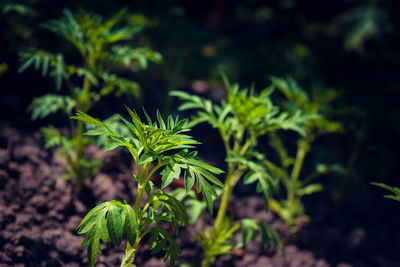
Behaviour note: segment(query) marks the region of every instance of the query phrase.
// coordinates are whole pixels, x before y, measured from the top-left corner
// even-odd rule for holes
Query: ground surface
[[[71,182],[62,179],[63,168],[59,161],[49,152],[44,150],[40,133],[24,134],[13,128],[3,125],[0,129],[0,266],[87,266],[86,249],[79,247],[83,237],[76,234],[75,229],[86,212],[96,204],[119,197],[131,202],[135,194],[135,183],[123,172],[131,167],[121,152],[113,152],[105,156],[112,159],[92,181],[88,181],[80,198],[75,200],[72,196],[73,188]],[[214,266],[319,266],[400,266],[399,247],[399,239],[398,216],[392,217],[392,211],[381,208],[372,201],[362,198],[358,192],[354,192],[354,196],[346,204],[344,209],[336,210],[330,201],[324,197],[316,198],[309,209],[314,221],[294,236],[287,236],[283,223],[272,214],[263,212],[263,200],[256,196],[244,196],[236,198],[230,210],[235,214],[235,218],[252,217],[265,221],[282,233],[285,246],[285,256],[278,250],[262,250],[258,240],[249,244],[243,251],[239,251],[234,255],[227,255],[219,258]],[[181,232],[181,236],[177,239],[182,249],[181,263],[187,262],[195,266],[199,266],[202,252],[189,232],[196,232],[200,227],[195,225]],[[98,257],[97,266],[119,266],[124,244],[119,248],[104,248],[103,254]],[[139,251],[136,261],[137,266],[166,266],[160,255],[153,256],[146,254],[146,244]],[[97,148],[91,148],[87,153],[95,153]]]

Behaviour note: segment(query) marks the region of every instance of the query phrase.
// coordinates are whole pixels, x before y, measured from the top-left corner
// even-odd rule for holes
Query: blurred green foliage
[[[336,164],[324,164],[321,162],[315,166],[315,170],[303,178],[304,173],[303,169],[307,154],[312,150],[313,146],[314,140],[321,135],[331,133],[338,133],[344,131],[342,124],[329,118],[343,112],[342,110],[336,110],[332,108],[332,104],[338,98],[338,92],[332,89],[321,90],[321,88],[314,89],[311,96],[292,79],[286,79],[271,77],[271,81],[275,86],[286,98],[281,105],[291,114],[299,111],[312,118],[304,124],[304,134],[297,139],[297,150],[294,156],[291,155],[283,139],[275,133],[270,133],[270,144],[277,156],[278,164],[269,161],[268,165],[274,177],[279,178],[283,184],[286,192],[286,199],[277,200],[270,198],[270,208],[275,212],[284,220],[291,231],[295,232],[309,219],[306,213],[301,199],[305,196],[318,192],[322,190],[322,184],[318,183],[312,183],[318,176],[332,172],[341,172],[343,168]]]
[[[389,191],[389,192],[393,194],[389,194],[383,196],[386,198],[387,198],[395,200],[400,202],[400,188],[398,187],[394,187],[381,183],[370,183],[372,184],[379,187],[383,188]]]
[[[121,95],[139,97],[141,90],[137,83],[118,74],[116,70],[126,69],[130,71],[147,68],[148,61],[160,62],[161,58],[160,54],[146,47],[133,47],[122,42],[132,39],[143,27],[122,26],[126,10],[122,10],[105,21],[101,16],[92,14],[81,10],[74,14],[66,8],[61,19],[51,20],[41,25],[46,29],[58,35],[65,41],[69,42],[79,54],[80,58],[79,63],[67,63],[69,54],[65,55],[61,52],[53,52],[35,47],[20,53],[22,63],[18,72],[22,72],[31,67],[41,72],[42,76],[51,76],[55,81],[55,91],[61,93],[63,88],[67,89],[68,94],[47,94],[34,98],[28,109],[32,114],[32,120],[46,117],[53,113],[61,112],[68,117],[77,111],[88,112],[94,104],[104,97],[111,95],[119,98]],[[65,163],[66,170],[65,177],[74,179],[76,186],[76,193],[79,193],[84,180],[93,176],[96,172],[96,167],[101,163],[85,157],[85,147],[91,143],[91,139],[81,134],[84,126],[82,121],[71,121],[68,135],[65,136],[54,127],[42,127],[44,135],[46,148],[55,147],[60,148],[58,154]]]
[[[276,190],[280,177],[292,197],[289,197],[290,204],[296,204],[291,207],[290,220],[297,219],[299,214],[303,215],[300,199],[302,195],[312,193],[311,184],[306,187],[297,186],[298,176],[302,163],[296,163],[293,168],[295,175],[292,180],[281,174],[286,171],[271,163],[266,156],[258,151],[258,144],[265,135],[274,134],[276,140],[280,138],[275,133],[279,130],[292,130],[303,136],[304,140],[312,137],[310,126],[320,123],[327,127],[335,123],[322,119],[317,111],[308,111],[298,104],[309,104],[307,95],[291,81],[291,88],[282,80],[274,79],[274,84],[262,90],[259,94],[255,92],[255,87],[247,88],[240,88],[239,84],[231,84],[223,74],[224,83],[227,90],[227,97],[218,105],[207,99],[180,91],[172,91],[171,95],[178,97],[184,101],[179,107],[180,110],[192,110],[196,112],[192,119],[192,125],[206,122],[218,131],[225,147],[225,161],[229,164],[217,216],[211,230],[206,225],[198,239],[204,253],[202,267],[209,267],[219,255],[234,253],[232,249],[245,245],[260,233],[263,247],[267,247],[271,240],[276,244],[281,244],[278,234],[264,223],[253,218],[242,219],[241,224],[233,224],[227,213],[230,197],[239,181],[243,180],[244,184],[257,184],[257,192],[261,193],[265,201],[265,209],[268,210],[270,200]],[[276,86],[281,89],[289,96],[291,108],[290,112],[281,111],[271,100],[271,95]],[[283,163],[291,159],[283,147],[279,147],[278,153],[282,156]],[[243,238],[242,243],[238,244],[231,241],[240,228]],[[282,206],[281,210],[274,210],[286,220],[288,216],[282,216],[285,212]],[[279,204],[275,201],[275,208]],[[305,160],[303,156],[300,160]]]

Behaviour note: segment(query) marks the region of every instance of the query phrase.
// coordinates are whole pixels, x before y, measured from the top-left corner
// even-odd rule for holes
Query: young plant
[[[47,75],[55,79],[55,90],[58,94],[48,94],[35,98],[29,108],[32,113],[32,119],[44,118],[55,112],[63,112],[68,118],[78,110],[88,112],[94,104],[104,97],[113,94],[118,97],[124,94],[138,97],[140,92],[140,86],[135,82],[127,79],[112,72],[116,67],[131,70],[130,65],[133,61],[138,61],[141,68],[146,68],[148,60],[158,62],[162,56],[146,47],[134,48],[120,43],[131,40],[142,27],[119,26],[124,18],[125,9],[107,20],[103,20],[100,16],[86,13],[81,11],[73,15],[69,10],[64,10],[64,18],[50,21],[42,25],[46,29],[58,35],[65,41],[69,42],[77,53],[79,60],[76,64],[67,63],[63,54],[59,52],[55,53],[37,48],[32,48],[20,55],[23,62],[19,70],[20,73],[32,65],[36,70],[41,70],[42,76]],[[44,135],[46,148],[58,147],[60,156],[65,162],[66,171],[65,178],[73,178],[76,184],[76,192],[78,194],[84,180],[91,177],[94,172],[98,162],[89,159],[84,156],[84,148],[92,140],[81,134],[84,124],[80,121],[70,121],[69,133],[65,136],[53,127],[42,128]]]
[[[270,200],[270,207],[275,212],[284,220],[291,231],[295,232],[303,223],[308,221],[309,219],[305,212],[302,202],[302,197],[322,190],[322,185],[318,183],[309,184],[321,174],[325,174],[330,171],[339,171],[340,167],[336,165],[331,166],[322,164],[317,165],[315,171],[302,179],[301,178],[303,164],[313,142],[318,136],[329,133],[335,133],[343,131],[343,127],[340,123],[328,119],[328,115],[336,112],[330,107],[330,103],[338,97],[338,93],[335,90],[313,91],[312,98],[292,79],[285,80],[280,78],[272,77],[271,80],[276,87],[287,99],[282,104],[290,114],[294,114],[300,110],[304,114],[308,114],[311,118],[304,126],[304,134],[299,137],[297,143],[297,153],[293,158],[285,147],[282,138],[273,132],[269,133],[271,147],[274,149],[278,157],[278,163],[267,162],[268,166],[275,177],[279,177],[286,190],[286,198],[279,201],[272,198]]]
[[[85,133],[89,135],[95,135],[108,136],[106,150],[110,150],[120,147],[126,148],[130,153],[136,165],[137,173],[131,175],[138,183],[136,199],[133,207],[124,201],[113,200],[101,204],[92,209],[84,218],[78,228],[80,234],[88,233],[83,241],[82,246],[88,245],[88,254],[89,264],[93,267],[96,260],[97,254],[101,253],[100,240],[107,244],[114,244],[119,246],[125,234],[127,238],[126,248],[122,260],[121,266],[132,266],[139,243],[147,234],[151,235],[148,241],[151,252],[156,253],[165,250],[165,260],[170,259],[170,265],[173,267],[180,251],[178,246],[174,239],[161,225],[165,223],[171,224],[173,231],[177,233],[179,226],[185,226],[188,222],[188,216],[186,210],[179,200],[162,190],[170,184],[175,179],[179,179],[183,170],[185,189],[189,192],[196,183],[196,190],[202,193],[207,207],[212,213],[213,197],[217,196],[215,185],[220,187],[224,185],[212,174],[219,174],[224,172],[204,162],[196,156],[197,152],[187,150],[200,143],[185,133],[189,131],[186,120],[173,119],[170,115],[165,122],[157,111],[158,122],[152,122],[146,112],[147,124],[143,122],[135,112],[127,108],[133,122],[120,118],[129,130],[129,136],[123,136],[109,125],[80,112],[72,118],[91,124],[94,128]],[[154,189],[154,185],[150,179],[157,171],[162,175],[162,189]],[[145,204],[141,205],[144,191],[147,196]]]
[[[215,259],[219,255],[232,253],[234,248],[238,246],[231,241],[240,227],[244,238],[239,246],[244,246],[260,232],[263,246],[267,246],[270,240],[274,241],[275,245],[280,242],[278,234],[262,222],[249,218],[243,219],[240,224],[233,224],[226,213],[229,205],[229,199],[235,186],[241,179],[246,184],[257,183],[257,191],[263,194],[266,211],[268,207],[268,201],[279,180],[272,176],[264,156],[256,150],[258,139],[270,132],[274,132],[281,129],[292,130],[304,134],[302,125],[310,119],[299,112],[291,116],[287,113],[279,111],[278,107],[272,104],[270,96],[274,89],[273,85],[256,94],[253,86],[250,90],[240,89],[238,84],[231,85],[225,76],[223,77],[228,94],[226,101],[222,101],[220,105],[215,104],[210,101],[184,92],[174,91],[170,94],[179,98],[185,102],[178,109],[183,110],[193,109],[198,111],[192,121],[192,125],[203,122],[207,122],[218,130],[225,146],[228,168],[224,185],[221,203],[219,207],[216,219],[210,230],[206,226],[198,239],[204,251],[203,267],[209,266]]]

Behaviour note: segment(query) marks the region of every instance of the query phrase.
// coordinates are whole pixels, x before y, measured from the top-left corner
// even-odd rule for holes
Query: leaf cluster
[[[63,56],[60,52],[55,54],[48,51],[43,50],[35,48],[32,48],[27,51],[20,53],[20,57],[23,63],[21,65],[18,71],[20,73],[26,70],[28,67],[33,66],[35,70],[40,70],[42,75],[43,76],[48,75],[54,78],[56,83],[56,88],[58,92],[61,88],[62,82],[65,77],[66,77],[67,73],[66,65]]]
[[[311,96],[294,80],[290,78],[286,79],[275,77],[271,77],[270,80],[281,93],[285,96],[286,100],[282,101],[282,105],[289,113],[293,114],[299,111],[311,117],[306,125],[305,129],[307,132],[302,136],[309,135],[319,135],[329,133],[341,132],[344,130],[342,124],[336,121],[329,119],[329,116],[339,112],[339,110],[334,110],[331,105],[340,95],[337,90],[331,89],[321,90],[323,89],[314,89]]]
[[[94,266],[98,252],[101,253],[100,240],[102,240],[105,244],[110,245],[112,243],[117,246],[121,244],[124,233],[126,235],[129,243],[133,245],[136,239],[136,235],[140,233],[135,212],[133,210],[129,204],[115,200],[113,201],[108,201],[101,204],[92,209],[84,218],[78,227],[78,233],[81,234],[88,233],[82,243],[82,246],[88,246],[88,258],[90,266]]]
[[[217,195],[215,186],[224,186],[213,174],[220,174],[222,171],[200,160],[195,151],[188,151],[199,143],[188,135],[187,120],[173,119],[171,115],[165,121],[157,110],[157,121],[153,122],[147,112],[143,109],[146,118],[144,122],[135,111],[127,107],[130,117],[130,121],[119,115],[114,116],[113,120],[104,122],[98,120],[80,111],[72,118],[94,126],[84,134],[106,137],[105,149],[110,150],[118,148],[125,148],[130,152],[137,167],[137,174],[131,175],[138,181],[138,191],[134,209],[125,203],[113,201],[115,208],[106,208],[107,204],[101,204],[92,210],[85,218],[79,227],[81,234],[91,230],[82,245],[89,245],[88,250],[89,263],[93,264],[99,251],[100,238],[107,245],[107,237],[103,238],[104,227],[101,219],[93,219],[96,214],[103,214],[107,225],[108,233],[117,229],[115,236],[110,240],[116,245],[120,245],[123,234],[126,233],[129,245],[134,249],[127,249],[122,262],[125,264],[133,261],[136,247],[142,238],[147,234],[151,234],[149,241],[149,248],[152,253],[165,252],[165,260],[169,259],[172,267],[180,252],[178,245],[168,232],[158,225],[165,223],[170,223],[176,234],[180,226],[184,226],[188,224],[189,217],[186,210],[180,201],[172,195],[164,192],[160,189],[154,189],[154,185],[150,178],[157,170],[162,176],[162,190],[174,180],[181,178],[181,172],[184,172],[185,188],[188,193],[195,184],[198,192],[202,192],[207,207],[212,212],[213,200]],[[147,193],[147,200],[144,207],[140,208],[142,189]],[[121,135],[113,126],[112,122],[124,131]],[[109,222],[110,210],[114,210],[111,218],[116,224]],[[122,121],[124,126],[119,125],[116,121]]]
[[[202,201],[199,200],[196,192],[192,190],[188,191],[183,188],[177,188],[172,191],[171,192],[172,195],[182,202],[185,201],[185,206],[189,216],[191,223],[195,223],[203,214],[204,216],[204,211],[207,207],[207,204]],[[216,188],[218,196],[220,193],[221,188]],[[190,198],[186,199],[184,199],[188,197]]]
[[[120,42],[132,40],[136,34],[142,30],[142,26],[120,26],[126,15],[126,9],[122,10],[108,20],[104,20],[101,16],[95,14],[91,14],[81,10],[74,14],[66,8],[63,19],[51,20],[42,26],[69,41],[80,53],[84,58],[88,57],[93,60],[95,54],[100,62],[118,62],[123,63],[128,66],[132,60],[137,59],[145,68],[148,60],[159,62],[161,59],[161,55],[147,48],[136,48],[134,49],[129,46],[115,45]],[[91,62],[94,64],[99,62]]]
[[[155,162],[157,166],[164,167],[162,173],[162,187],[164,188],[170,184],[173,179],[179,179],[183,168],[184,173],[185,187],[189,192],[195,183],[197,191],[202,193],[207,204],[208,209],[212,212],[212,195],[216,196],[215,188],[211,184],[222,187],[224,185],[211,173],[218,174],[222,173],[222,171],[200,160],[195,151],[188,152],[188,148],[194,148],[193,144],[200,144],[190,136],[183,133],[190,131],[186,126],[188,120],[179,120],[178,116],[175,120],[170,115],[165,122],[157,110],[157,118],[158,122],[152,122],[148,114],[144,111],[147,121],[147,125],[142,121],[136,112],[126,107],[131,117],[132,121],[130,122],[121,116],[120,118],[129,129],[129,136],[125,137],[120,134],[108,124],[95,119],[84,113],[78,112],[73,118],[93,125],[96,128],[84,133],[87,135],[102,135],[108,137],[107,143],[104,149],[111,150],[120,147],[127,148],[138,166],[146,163]]]
[[[251,89],[240,89],[238,84],[231,84],[223,74],[224,81],[228,92],[227,100],[222,101],[220,105],[215,104],[210,100],[202,98],[198,96],[179,91],[172,91],[171,95],[175,96],[184,101],[179,107],[180,110],[187,110],[192,109],[197,111],[193,118],[191,125],[192,126],[202,122],[206,122],[218,129],[224,142],[227,153],[227,162],[233,163],[234,167],[233,173],[239,174],[239,178],[247,171],[245,182],[248,183],[259,182],[258,188],[267,199],[271,194],[275,179],[269,173],[269,169],[261,161],[257,159],[261,154],[256,152],[258,138],[264,134],[282,129],[295,131],[302,135],[306,134],[303,127],[316,117],[312,114],[304,114],[299,110],[291,115],[287,112],[281,112],[278,107],[274,105],[270,97],[274,90],[274,86],[267,87],[258,94],[255,91],[254,85]]]
[[[248,153],[244,156],[243,156],[231,152],[231,156],[227,157],[225,161],[240,164],[242,168],[246,168],[248,171],[244,174],[243,179],[243,183],[247,185],[257,182],[257,192],[261,193],[264,199],[265,203],[264,208],[268,211],[268,200],[276,191],[277,186],[279,181],[270,169],[271,165],[265,160],[265,156],[261,154],[256,152]]]
[[[200,245],[206,253],[205,257],[208,258],[213,262],[216,256],[227,254],[231,254],[235,248],[240,247],[240,244],[233,243],[232,240],[235,236],[241,225],[237,224],[232,225],[232,221],[228,218],[224,218],[223,222],[218,229],[218,231],[203,231],[200,236],[195,237],[199,240]]]
[[[279,246],[283,252],[283,244],[278,233],[266,224],[255,219],[249,218],[245,218],[240,221],[240,224],[232,224],[231,219],[225,218],[218,230],[209,232],[203,231],[200,236],[196,237],[203,249],[207,253],[206,257],[214,261],[216,256],[233,253],[235,248],[244,247],[251,241],[255,239],[257,235],[261,235],[261,246],[265,249],[269,246],[271,241],[273,247]],[[235,243],[231,242],[240,228],[242,235],[242,243]]]
[[[180,249],[175,241],[166,230],[158,226],[148,227],[154,224],[159,224],[163,222],[167,222],[182,226],[188,225],[188,216],[185,209],[179,201],[170,195],[160,190],[156,190],[147,203],[149,208],[147,213],[143,212],[137,215],[130,205],[124,202],[118,200],[108,201],[100,204],[91,210],[85,217],[77,228],[79,234],[83,234],[88,233],[82,243],[82,246],[88,246],[87,252],[90,266],[94,266],[98,253],[101,253],[100,241],[109,246],[113,244],[117,246],[121,244],[123,238],[125,235],[131,247],[146,234],[151,234],[149,240],[150,250],[154,255],[162,250],[166,252],[165,257],[166,261],[169,257],[171,266],[173,266],[180,253]]]
[[[289,113],[280,111],[279,107],[274,105],[270,97],[276,87],[271,86],[264,89],[258,94],[253,86],[249,89],[240,89],[239,84],[231,84],[224,75],[223,77],[228,94],[227,100],[223,100],[220,105],[215,104],[210,100],[202,98],[198,96],[179,91],[172,91],[170,95],[178,97],[185,102],[179,106],[179,110],[186,110],[193,109],[198,111],[193,117],[191,125],[195,125],[202,122],[209,122],[214,128],[218,128],[225,139],[243,137],[244,133],[255,142],[257,138],[270,131],[282,129],[295,131],[301,134],[305,134],[301,126],[314,117],[297,111],[291,115]]]
[[[278,213],[278,215],[284,219],[288,226],[295,230],[299,219],[306,221],[308,220],[301,201],[302,196],[318,192],[322,190],[322,185],[318,183],[309,183],[322,174],[332,171],[341,171],[336,165],[329,166],[320,164],[316,166],[316,170],[307,176],[300,179],[303,163],[307,154],[310,150],[312,144],[316,137],[323,134],[330,133],[338,133],[344,130],[341,123],[330,119],[331,116],[342,112],[332,108],[331,104],[340,94],[334,90],[313,90],[311,96],[292,79],[284,79],[275,77],[271,77],[271,81],[280,92],[285,96],[285,100],[281,102],[283,107],[289,114],[294,114],[300,111],[310,119],[303,124],[304,134],[297,140],[297,152],[293,157],[288,151],[283,140],[277,133],[269,132],[269,143],[278,157],[278,162],[271,162],[266,159],[262,160],[269,166],[270,173],[275,177],[279,178],[286,190],[287,195],[287,199],[279,202],[270,198],[271,209]]]
[[[31,16],[35,15],[35,11],[27,5],[19,3],[7,3],[2,6],[2,13],[4,14],[8,14],[14,12],[20,15]]]
[[[96,173],[100,165],[101,167],[102,162],[96,159],[90,159],[85,157],[81,157],[77,158],[76,153],[76,148],[79,142],[79,145],[86,146],[88,141],[84,139],[85,143],[81,143],[82,140],[77,138],[68,138],[63,135],[57,128],[51,127],[42,127],[41,131],[43,134],[46,149],[53,148],[60,148],[56,150],[56,154],[60,159],[66,163],[65,170],[63,177],[68,180],[69,179],[76,179],[76,177],[93,177]]]
[[[56,80],[56,90],[60,90],[64,81],[69,90],[70,95],[77,103],[78,109],[87,111],[95,101],[114,92],[117,97],[123,94],[139,96],[140,88],[137,83],[112,73],[112,69],[118,64],[130,69],[131,62],[137,60],[142,68],[146,68],[149,60],[155,62],[160,62],[162,56],[147,47],[140,47],[136,48],[120,43],[132,40],[142,27],[120,26],[125,16],[126,10],[121,11],[106,21],[100,16],[80,11],[74,14],[66,8],[64,12],[64,17],[42,24],[43,27],[56,34],[71,43],[81,56],[83,60],[81,65],[67,64],[62,53],[55,53],[37,48],[31,48],[27,51],[21,53],[20,57],[23,63],[19,69],[19,73],[32,66],[37,70],[40,70],[43,76],[48,75]],[[71,80],[74,76],[84,80],[83,85],[77,87],[72,84]],[[96,93],[89,91],[90,86],[98,88]]]
[[[61,110],[65,114],[69,116],[72,115],[73,110],[76,105],[76,101],[69,96],[64,96],[52,94],[47,94],[40,97],[35,98],[30,105],[27,110],[32,112],[31,117],[33,121],[39,118],[44,118],[51,114],[55,113]]]
[[[20,53],[21,65],[18,72],[25,71],[29,66],[41,72],[42,76],[48,76],[55,79],[55,89],[64,95],[47,94],[34,99],[28,109],[32,114],[32,119],[44,118],[51,114],[61,111],[69,117],[78,110],[87,112],[102,98],[112,95],[119,97],[123,95],[140,97],[141,90],[139,84],[115,73],[114,70],[123,68],[133,71],[138,70],[132,67],[138,61],[140,68],[146,68],[149,61],[157,62],[161,61],[161,55],[147,47],[131,47],[127,42],[131,41],[143,27],[122,26],[126,16],[126,10],[122,10],[111,18],[105,19],[98,15],[88,13],[81,10],[74,13],[66,9],[62,18],[48,21],[41,26],[54,33],[72,45],[75,51],[79,53],[81,61],[73,62],[65,58],[61,51],[53,52],[33,47],[24,52]],[[68,138],[62,138],[52,130],[43,134],[47,136],[46,147],[53,147],[57,144],[64,150],[63,155],[68,172],[67,176],[74,177],[76,184],[75,190],[77,194],[84,180],[90,178],[95,169],[93,165],[94,161],[85,157],[84,152],[85,146],[93,140],[80,134],[84,126],[81,122],[71,121]],[[61,90],[68,89],[68,94]]]
[[[265,202],[265,208],[268,209],[268,202],[275,190],[279,181],[272,170],[275,166],[264,158],[266,157],[257,151],[258,140],[263,135],[280,130],[292,130],[303,136],[306,136],[305,126],[318,116],[317,114],[306,113],[299,109],[294,112],[283,111],[272,102],[271,95],[275,89],[275,85],[271,85],[257,93],[253,84],[250,89],[240,88],[239,84],[231,84],[224,74],[223,78],[227,92],[227,98],[219,104],[214,103],[210,100],[179,91],[172,91],[170,94],[179,98],[184,101],[179,107],[180,110],[196,110],[191,126],[204,122],[219,130],[226,149],[228,168],[224,189],[224,194],[216,221],[211,231],[203,231],[199,239],[205,253],[204,266],[208,266],[215,260],[215,256],[231,252],[236,245],[231,242],[237,231],[240,227],[244,236],[244,244],[254,237],[256,233],[261,233],[266,246],[271,238],[275,241],[275,246],[278,242],[279,236],[273,231],[263,224],[252,221],[246,221],[241,225],[233,225],[226,217],[226,209],[232,189],[242,178],[245,184],[257,183],[257,191],[263,194]],[[250,222],[253,222],[252,226],[257,225],[257,227],[251,227]]]
[[[265,250],[268,246],[270,241],[272,241],[274,247],[279,246],[283,252],[283,244],[280,238],[278,233],[266,224],[262,222],[255,219],[249,218],[245,218],[241,220],[242,238],[243,246],[245,246],[252,240],[254,240],[257,234],[261,234],[261,244]]]

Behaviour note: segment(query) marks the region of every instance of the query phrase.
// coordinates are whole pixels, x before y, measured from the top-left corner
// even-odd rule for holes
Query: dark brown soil
[[[72,182],[62,179],[63,168],[60,162],[42,147],[41,133],[24,135],[15,129],[3,125],[0,130],[0,266],[87,266],[86,249],[79,247],[83,237],[76,234],[75,229],[85,214],[97,203],[121,197],[131,203],[135,195],[135,184],[132,178],[123,172],[131,167],[121,152],[111,152],[104,157],[111,159],[97,176],[91,181],[87,181],[79,199],[74,199]],[[392,212],[381,209],[370,200],[365,202],[356,191],[346,210],[335,210],[330,200],[320,196],[309,209],[314,221],[294,236],[290,236],[286,233],[283,223],[272,214],[264,212],[262,198],[255,196],[236,198],[230,211],[238,218],[251,217],[263,220],[282,233],[285,244],[285,255],[279,250],[261,250],[259,239],[251,243],[245,248],[234,255],[220,256],[214,266],[272,266],[276,267],[283,266],[400,266],[399,251],[399,216],[392,217]],[[183,229],[178,241],[182,249],[181,262],[199,266],[202,253],[191,234],[199,230],[199,225],[192,225],[187,230]],[[104,248],[103,254],[98,257],[96,266],[119,266],[124,244],[119,248]],[[136,261],[137,266],[167,266],[160,255],[149,255],[146,251],[147,246],[143,244],[138,253]],[[92,146],[87,153],[95,153],[98,149]]]

